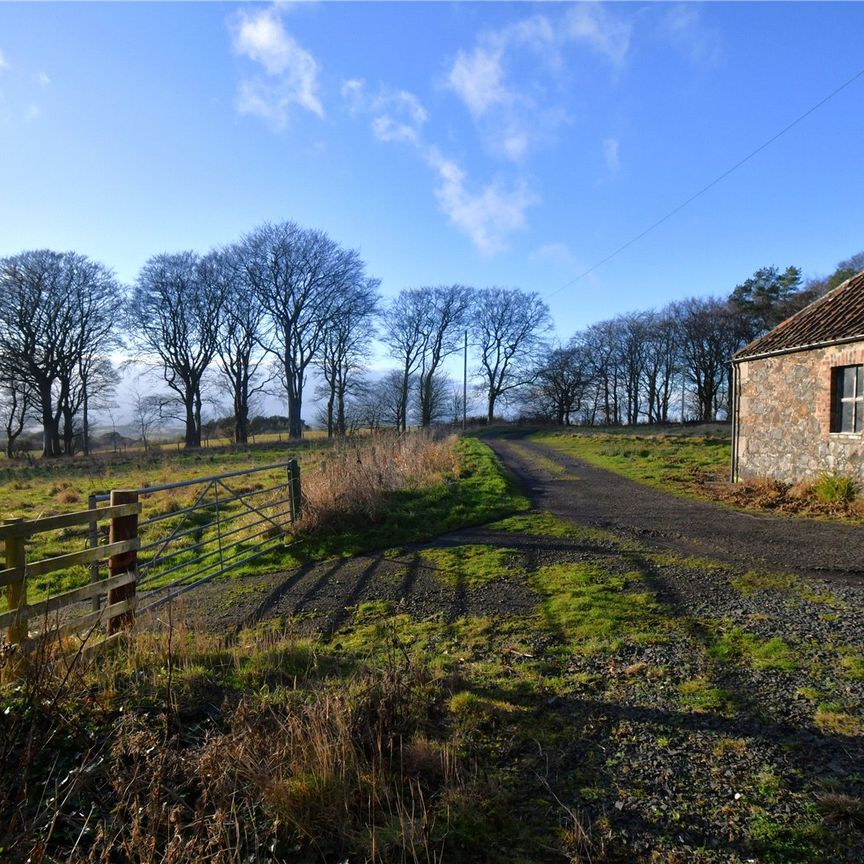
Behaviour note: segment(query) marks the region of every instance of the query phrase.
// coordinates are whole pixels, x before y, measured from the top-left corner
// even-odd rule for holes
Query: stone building
[[[789,482],[812,480],[824,472],[835,472],[864,482],[864,284],[864,270],[742,349],[733,358],[733,417],[732,480],[767,477]]]

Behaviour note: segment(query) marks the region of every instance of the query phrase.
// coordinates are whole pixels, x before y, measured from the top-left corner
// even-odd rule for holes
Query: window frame
[[[831,400],[830,433],[841,435],[861,435],[864,430],[864,364],[848,364],[831,368]],[[843,387],[845,376],[848,370],[855,370],[852,396],[843,396]],[[845,404],[851,404],[852,408],[851,428],[843,429],[843,409]]]

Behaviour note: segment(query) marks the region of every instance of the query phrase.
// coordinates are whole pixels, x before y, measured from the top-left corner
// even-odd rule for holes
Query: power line
[[[822,99],[732,166],[638,234],[627,241],[597,263],[546,296],[550,298],[589,275],[614,258],[672,217],[734,172],[765,149],[864,75],[864,67]]]

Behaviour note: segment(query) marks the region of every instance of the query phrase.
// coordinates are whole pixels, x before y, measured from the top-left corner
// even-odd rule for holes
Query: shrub
[[[859,485],[856,481],[849,477],[833,473],[822,473],[813,487],[814,494],[822,501],[826,503],[850,503],[855,500],[859,492]]]

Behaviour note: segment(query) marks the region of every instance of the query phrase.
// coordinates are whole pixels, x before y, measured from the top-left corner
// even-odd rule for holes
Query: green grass
[[[679,686],[680,702],[683,708],[698,712],[734,713],[735,701],[730,691],[714,686],[707,678],[701,677],[684,682]]]
[[[379,549],[387,549],[408,543],[423,542],[460,528],[484,524],[512,514],[529,510],[530,504],[517,488],[514,479],[506,473],[492,450],[476,438],[465,438],[456,443],[459,471],[440,485],[424,488],[399,490],[387,496],[378,519],[371,524],[366,514],[350,515],[341,520],[334,531],[318,536],[300,538],[300,543],[284,554],[283,566],[288,567],[332,557],[348,557]]]
[[[529,582],[544,597],[541,607],[539,625],[557,638],[563,650],[574,653],[591,654],[615,647],[625,639],[631,642],[662,641],[664,620],[660,609],[649,592],[628,590],[640,580],[639,574],[613,575],[597,564],[570,563],[550,565],[539,568]]]
[[[709,647],[708,652],[711,657],[721,662],[743,662],[756,669],[773,670],[787,672],[795,671],[802,664],[802,659],[791,646],[779,637],[764,640],[738,627],[732,627],[721,633]]]
[[[691,486],[696,478],[725,478],[731,457],[731,445],[728,436],[667,434],[647,431],[636,434],[624,430],[617,433],[574,431],[532,433],[529,439],[653,487],[681,494],[693,494]]]
[[[423,549],[420,554],[421,559],[435,568],[437,578],[444,584],[454,589],[469,589],[476,588],[502,578],[512,577],[517,568],[519,554],[516,550],[485,545],[461,545],[456,547]]]
[[[353,555],[398,544],[427,540],[457,528],[484,523],[530,507],[489,448],[476,439],[463,439],[456,444],[459,469],[438,485],[398,490],[387,494],[378,519],[372,525],[365,513],[349,514],[325,532],[297,537],[288,546],[276,544],[258,557],[227,572],[226,578],[237,578],[261,572],[281,570],[332,557]],[[27,515],[26,506],[41,506],[40,515],[71,510],[70,506],[47,507],[38,503],[51,498],[51,489],[74,490],[85,500],[89,492],[109,486],[133,488],[195,478],[285,460],[292,454],[283,450],[258,449],[244,453],[182,454],[161,460],[124,460],[101,464],[101,474],[86,474],[88,462],[36,467],[22,490],[4,501],[8,514]],[[167,535],[176,527],[194,531],[171,546],[179,551],[170,566],[188,563],[190,574],[203,567],[213,568],[217,562],[215,506],[211,504],[192,514],[179,514],[156,524],[149,535],[142,531],[142,544]],[[87,548],[85,527],[35,536],[28,544],[28,560],[33,561]],[[79,566],[29,580],[28,599],[32,603],[91,581],[88,566]],[[169,514],[191,505],[200,489],[192,488],[144,500],[143,519],[155,512]],[[285,468],[228,481],[230,488],[269,486],[285,480]],[[301,474],[314,470],[326,443],[308,444],[300,455]],[[263,538],[224,543],[223,555],[243,557]],[[181,570],[152,580],[150,588],[173,582],[186,571]],[[242,512],[241,505],[223,505],[222,511]],[[194,559],[207,551],[209,557],[196,564]],[[188,548],[205,541],[211,544],[197,549]],[[5,597],[0,595],[0,611],[5,607]],[[32,469],[8,469],[20,474]],[[56,476],[50,482],[45,478],[53,471]],[[33,500],[25,506],[21,499]]]

